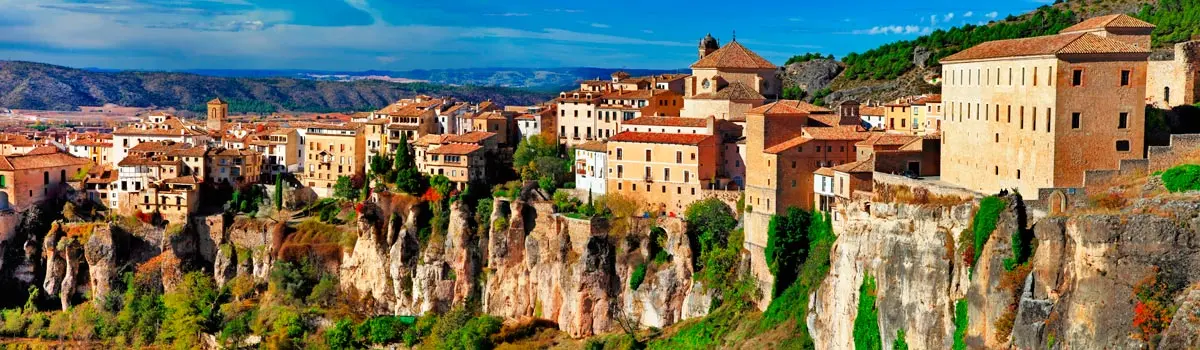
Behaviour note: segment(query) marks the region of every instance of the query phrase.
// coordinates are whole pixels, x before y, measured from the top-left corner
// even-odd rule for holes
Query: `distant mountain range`
[[[398,82],[423,82],[452,85],[467,85],[517,88],[547,92],[557,92],[568,88],[583,80],[601,78],[606,79],[614,72],[622,70],[634,76],[641,76],[668,73],[690,73],[687,69],[664,70],[575,67],[561,68],[487,68],[441,69],[394,71],[371,70],[365,71],[331,71],[309,70],[243,70],[203,69],[172,71],[176,72],[219,77],[254,78],[289,78],[336,81],[379,80]],[[92,68],[84,69],[96,72],[118,72],[120,71]]]
[[[469,70],[426,71],[410,79],[427,80],[435,83],[399,83],[373,79],[344,79],[336,81],[296,77],[317,73],[297,71],[208,71],[186,72],[145,72],[77,69],[40,63],[16,61],[0,61],[0,107],[17,109],[74,110],[81,106],[99,106],[108,103],[132,107],[172,108],[203,112],[206,101],[218,96],[230,102],[231,112],[336,112],[373,110],[387,105],[401,98],[422,94],[451,97],[464,101],[475,102],[490,100],[506,105],[527,105],[545,101],[553,97],[549,90],[537,91],[505,87],[466,85],[471,82],[482,81],[487,70],[482,70],[476,75],[468,74]],[[525,74],[514,70],[503,73],[494,70],[493,76],[511,76],[507,81],[526,81],[523,86],[557,84],[571,84],[567,73],[528,74],[536,78],[517,78]],[[360,72],[358,76],[366,76],[384,72]],[[538,85],[530,82],[540,80],[548,83]],[[605,70],[594,70],[598,74]]]

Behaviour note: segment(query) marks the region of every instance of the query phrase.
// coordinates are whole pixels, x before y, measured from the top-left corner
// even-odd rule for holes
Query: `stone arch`
[[[1056,190],[1048,197],[1047,202],[1047,207],[1050,215],[1059,215],[1065,212],[1067,208],[1067,197],[1062,191]]]

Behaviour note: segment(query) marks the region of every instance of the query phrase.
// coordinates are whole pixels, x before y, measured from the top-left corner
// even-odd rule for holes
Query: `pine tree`
[[[394,171],[398,172],[406,166],[412,161],[409,157],[408,149],[407,134],[401,133],[394,158]]]
[[[277,174],[276,176],[274,197],[275,207],[276,211],[282,210],[283,205],[283,191],[282,174]]]

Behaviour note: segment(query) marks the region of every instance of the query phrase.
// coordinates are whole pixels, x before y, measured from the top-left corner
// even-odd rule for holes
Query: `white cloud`
[[[968,11],[962,14],[964,15],[961,15],[965,18],[972,17],[974,15],[973,11]]]
[[[653,34],[654,32],[653,30],[647,29],[643,29],[642,32],[646,34]]]
[[[487,16],[491,16],[510,17],[526,17],[531,15],[528,13],[526,13],[506,12],[506,13],[491,14],[487,14]]]
[[[580,13],[584,12],[583,10],[575,9],[547,9],[544,11],[548,12],[561,13]]]
[[[929,19],[931,27],[932,26],[936,26],[938,23],[938,16],[936,15],[930,15]]]
[[[948,22],[953,19],[955,18],[955,14],[952,12],[950,13],[948,13],[943,17],[942,22]]]
[[[994,19],[998,17],[998,13],[997,11],[993,11],[986,14],[984,16],[990,19]]]
[[[607,24],[599,23],[591,23],[590,26],[596,28],[609,28],[611,27]]]
[[[861,35],[894,35],[917,34],[926,34],[932,32],[932,28],[913,25],[890,25],[888,26],[877,26],[867,29],[863,29],[851,31],[850,34]]]

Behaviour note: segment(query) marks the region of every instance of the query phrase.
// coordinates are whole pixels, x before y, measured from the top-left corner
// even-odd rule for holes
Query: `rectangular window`
[[[1127,112],[1122,112],[1119,114],[1118,129],[1126,129],[1128,126],[1128,117],[1129,113]]]
[[[1074,69],[1072,75],[1072,86],[1077,86],[1077,87],[1082,85],[1083,71],[1082,69]]]
[[[645,161],[651,161],[651,149],[650,151],[649,149],[645,151]]]
[[[1075,113],[1072,113],[1072,129],[1079,129],[1081,126],[1081,113],[1077,112],[1073,112]]]
[[[1131,72],[1130,70],[1123,70],[1121,71],[1120,86],[1123,86],[1122,87],[1131,85],[1130,84],[1130,80]]]
[[[1130,151],[1130,142],[1127,140],[1120,140],[1116,141],[1116,150],[1120,152],[1126,152]]]
[[[676,162],[678,163],[682,163],[682,153],[681,151],[677,151],[676,154]]]

